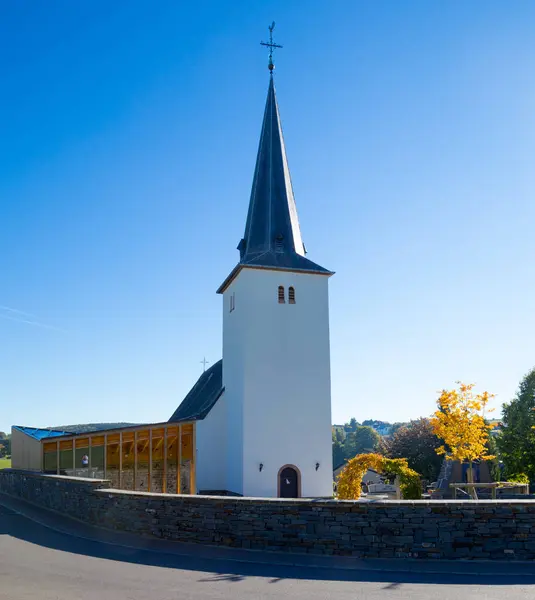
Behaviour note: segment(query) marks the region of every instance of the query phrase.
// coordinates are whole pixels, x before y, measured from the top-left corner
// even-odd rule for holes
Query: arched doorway
[[[278,497],[283,498],[300,498],[300,483],[301,485],[299,469],[292,465],[286,465],[280,469],[278,475]]]

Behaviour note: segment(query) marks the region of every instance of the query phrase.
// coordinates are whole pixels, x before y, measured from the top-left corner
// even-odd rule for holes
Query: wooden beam
[[[178,443],[177,454],[177,474],[176,493],[179,494],[181,493],[181,473],[182,451],[182,427],[180,424],[178,427],[178,435],[177,439]]]
[[[167,467],[168,443],[167,426],[164,429],[164,436],[163,441],[164,439],[163,468],[163,473],[162,492],[166,494],[167,488]]]
[[[89,435],[88,440],[88,476],[91,477],[92,473],[91,468],[92,470],[92,437],[93,436]]]
[[[123,489],[123,434],[124,433],[120,432],[119,447],[119,489]]]
[[[193,423],[192,428],[193,429],[192,434],[192,458],[190,464],[190,494],[196,495],[196,434],[196,425],[197,424]]]
[[[58,440],[56,444],[57,462],[57,467],[56,474],[59,475],[60,473],[60,445]]]
[[[77,475],[76,474],[76,461],[75,459],[76,455],[76,451],[75,438],[73,438],[72,443],[72,456],[73,472],[73,476]]]
[[[137,491],[137,486],[138,466],[138,452],[137,448],[138,442],[138,433],[136,430],[134,433],[134,466],[133,489]]]
[[[140,425],[105,430],[107,434],[114,434],[122,432],[133,432],[151,429],[161,429],[170,426],[178,426],[180,424],[166,421],[167,422],[160,423]],[[81,437],[102,435],[105,433],[102,431],[89,432],[84,434],[66,434],[61,436],[57,436],[58,441],[71,441],[73,438],[78,439]],[[193,425],[195,421],[182,422],[182,425]]]
[[[107,442],[108,436],[106,433],[104,436],[104,479],[106,479],[107,475]]]
[[[152,428],[150,428],[149,431],[149,456],[148,477],[148,490],[150,493],[152,486]]]

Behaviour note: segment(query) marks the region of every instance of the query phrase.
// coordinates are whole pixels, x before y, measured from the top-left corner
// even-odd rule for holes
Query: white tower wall
[[[323,497],[332,495],[332,460],[328,276],[315,274],[244,268],[223,293],[224,310],[223,327],[223,379],[227,412],[227,490],[249,496],[278,497],[279,470],[287,464],[296,467],[300,476],[300,495],[304,497]],[[278,303],[278,286],[285,286],[285,304]],[[295,287],[296,304],[289,304],[289,286]]]

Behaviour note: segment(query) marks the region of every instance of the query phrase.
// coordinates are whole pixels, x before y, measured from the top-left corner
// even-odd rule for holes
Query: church
[[[223,324],[223,358],[204,372],[167,422],[86,434],[19,427],[13,427],[13,466],[66,475],[110,478],[117,488],[156,492],[214,494],[262,497],[331,497],[333,492],[332,476],[331,397],[328,282],[332,272],[307,258],[295,203],[275,89],[272,58],[270,53],[268,89],[244,234],[238,245],[239,260],[216,291],[222,296]]]
[[[302,238],[286,154],[272,70],[271,72],[244,235],[238,244],[239,261],[217,290],[223,301],[223,359],[204,373],[170,420],[193,419],[197,420],[197,484],[200,491],[217,490],[248,496],[283,497],[323,497],[332,495],[332,456],[328,280],[333,273],[307,258]]]

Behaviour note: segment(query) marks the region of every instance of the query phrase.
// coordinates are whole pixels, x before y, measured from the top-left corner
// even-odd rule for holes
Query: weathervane
[[[272,22],[272,24],[269,28],[270,35],[269,42],[260,42],[260,44],[269,48],[269,59],[268,68],[272,74],[274,69],[273,56],[273,50],[276,48],[282,48],[283,46],[273,42],[273,31],[275,26],[275,22]]]

